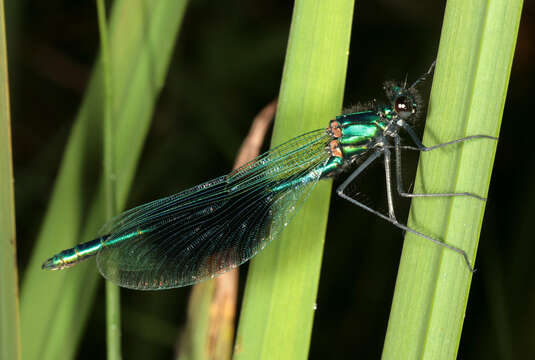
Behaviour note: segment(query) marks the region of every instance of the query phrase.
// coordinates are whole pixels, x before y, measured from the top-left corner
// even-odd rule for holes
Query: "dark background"
[[[254,2],[197,0],[190,3],[177,43],[164,90],[161,94],[128,204],[134,205],[176,192],[227,172],[254,115],[278,94],[293,3],[286,1]],[[527,358],[535,352],[535,285],[531,260],[534,253],[532,219],[535,209],[535,158],[532,145],[534,80],[534,2],[526,1],[524,7],[476,265],[478,272],[474,276],[458,358],[471,359]],[[6,3],[11,95],[19,262],[22,275],[42,220],[69,133],[98,51],[99,39],[94,1],[50,0],[45,2],[25,0]],[[330,215],[310,354],[310,358],[380,358],[402,244],[402,233],[391,225],[333,196]],[[382,97],[381,84],[385,79],[413,79],[426,70],[437,53],[445,2],[381,1],[357,2],[346,86],[345,104]],[[171,359],[177,334],[184,321],[189,288],[158,292],[122,291],[124,358]],[[83,360],[105,357],[104,314],[104,291],[101,285],[78,356]],[[371,181],[360,190],[371,203],[380,202],[384,193],[380,181]],[[217,128],[207,126],[206,118],[213,125],[224,128],[225,137],[218,136]],[[414,165],[404,165],[408,176],[414,173]],[[397,212],[406,213],[407,207],[402,205]]]

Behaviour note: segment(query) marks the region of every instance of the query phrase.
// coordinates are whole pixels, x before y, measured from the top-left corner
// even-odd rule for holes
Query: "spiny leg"
[[[479,196],[479,195],[467,192],[451,193],[409,193],[404,190],[402,175],[402,170],[401,149],[399,137],[395,139],[396,181],[397,192],[400,196],[409,198],[422,197],[442,197],[465,196],[472,197],[482,201],[486,201],[486,198]]]
[[[417,147],[407,146],[401,146],[400,148],[409,150],[424,151],[430,151],[435,149],[470,140],[475,139],[489,139],[497,141],[499,139],[488,135],[484,135],[480,134],[460,138],[447,142],[428,147],[423,144],[416,135],[411,127],[407,123],[403,122],[401,125],[403,129],[407,132],[416,146]]]
[[[393,203],[392,191],[391,170],[390,166],[391,162],[390,150],[385,148],[383,151],[384,157],[385,177],[386,183],[387,205],[388,203],[389,218],[396,220],[394,208]]]
[[[419,232],[399,222],[394,218],[389,217],[356,200],[344,193],[344,191],[351,182],[374,161],[383,154],[383,150],[375,152],[354,171],[337,189],[337,195],[346,200],[381,218],[391,223],[397,227],[403,230],[414,234],[432,242],[440,246],[453,251],[463,256],[464,259],[469,271],[473,273],[474,271],[467,254],[464,250],[450,245]]]
[[[401,175],[402,171],[401,149],[421,151],[429,151],[446,146],[474,139],[483,138],[497,140],[497,138],[486,135],[475,135],[461,138],[429,147],[424,146],[414,133],[411,127],[407,124],[403,124],[403,127],[411,137],[411,138],[418,147],[405,146],[401,146],[399,136],[395,137],[395,141],[396,171],[396,176],[397,190],[400,196],[409,198],[418,197],[442,197],[465,196],[472,197],[482,201],[486,201],[486,198],[469,192],[451,193],[409,193],[404,190],[403,181]]]
[[[346,178],[342,184],[338,186],[337,191],[341,190],[339,189],[345,190],[346,187],[363,171],[380,156],[382,155],[382,151],[376,151],[371,155],[356,169]]]

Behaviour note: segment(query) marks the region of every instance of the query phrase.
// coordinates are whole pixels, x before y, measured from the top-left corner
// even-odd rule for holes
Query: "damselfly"
[[[107,224],[98,238],[58,253],[43,263],[42,268],[49,270],[64,269],[95,255],[99,270],[104,277],[120,286],[136,289],[153,290],[185,286],[211,278],[238,266],[253,257],[280,234],[319,180],[335,176],[353,164],[360,164],[336,190],[339,196],[403,229],[462,255],[471,272],[472,267],[464,250],[454,247],[408,227],[397,221],[394,210],[391,174],[392,150],[394,151],[397,191],[402,197],[443,196],[469,196],[484,201],[482,197],[469,193],[413,194],[403,190],[401,175],[401,149],[427,151],[477,138],[497,139],[486,135],[473,135],[429,147],[424,146],[410,126],[421,110],[422,103],[415,86],[432,72],[434,64],[423,76],[410,86],[389,82],[384,86],[388,100],[387,105],[379,105],[374,101],[365,107],[361,106],[330,121],[327,127],[300,135],[276,147],[230,173],[177,194],[136,207],[121,214]],[[388,214],[382,214],[346,194],[346,188],[364,169],[382,155],[385,165]],[[400,132],[407,133],[415,146],[401,146]]]

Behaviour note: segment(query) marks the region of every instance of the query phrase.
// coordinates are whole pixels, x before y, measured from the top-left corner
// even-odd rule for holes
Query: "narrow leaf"
[[[321,181],[278,239],[251,262],[234,353],[236,359],[307,359],[320,272],[331,185],[331,181]],[[293,16],[280,93],[272,146],[279,144],[306,131],[326,127],[330,119],[339,114],[342,106],[353,12],[354,2],[349,0],[332,2],[295,1]]]
[[[6,38],[4,17],[4,1],[0,0],[0,207],[3,211],[0,211],[0,359],[21,359],[18,276],[16,254],[15,214],[13,180],[10,109]]]

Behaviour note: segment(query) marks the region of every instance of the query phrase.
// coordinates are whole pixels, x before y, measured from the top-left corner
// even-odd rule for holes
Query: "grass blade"
[[[423,144],[430,145],[473,134],[486,134],[498,137],[523,1],[474,1],[450,0],[447,5]],[[402,256],[383,353],[383,359],[456,359],[472,276],[467,269],[461,256],[407,233]],[[421,155],[414,192],[466,191],[486,196],[488,189],[497,142],[489,140],[477,140]],[[412,202],[409,225],[465,250],[471,259],[475,257],[485,204],[475,199],[459,198],[419,199]]]
[[[236,359],[306,359],[308,352],[320,270],[329,201],[331,182],[321,182],[278,240],[251,262],[234,354]],[[295,4],[279,100],[272,145],[276,145],[306,131],[327,126],[325,122],[340,113],[343,97],[354,2],[349,0],[332,2],[297,1]]]
[[[67,271],[48,273],[41,271],[40,266],[43,259],[64,248],[70,247],[76,243],[91,239],[105,220],[105,207],[104,184],[100,182],[89,206],[84,200],[87,196],[86,174],[100,170],[102,127],[102,69],[98,61],[68,143],[46,217],[22,285],[21,322],[24,359],[64,359],[73,358],[86,320],[99,278],[94,262],[90,261]],[[142,0],[128,1],[114,1],[109,30],[110,68],[113,75],[112,92],[115,96],[114,101],[116,131],[115,146],[115,161],[117,168],[117,201],[120,208],[124,207],[145,137],[148,130],[154,104],[164,81],[176,36],[184,14],[187,1],[170,0],[154,2]]]
[[[11,135],[11,128],[7,52],[4,16],[4,1],[0,0],[0,147],[0,206],[1,210],[0,215],[0,326],[0,359],[21,359],[19,300],[18,277],[16,254],[15,213],[14,198]]]
[[[103,0],[96,0],[100,38],[102,71],[103,79],[103,92],[104,94],[102,103],[103,111],[103,146],[104,180],[106,204],[106,217],[110,219],[117,214],[116,181],[116,169],[114,160],[115,156],[114,147],[114,133],[113,111],[112,106],[113,102],[112,85],[112,78],[110,68],[111,63],[108,45],[108,36],[105,1]],[[109,360],[121,359],[121,328],[120,295],[120,288],[107,280],[106,285],[106,312],[107,356]]]

